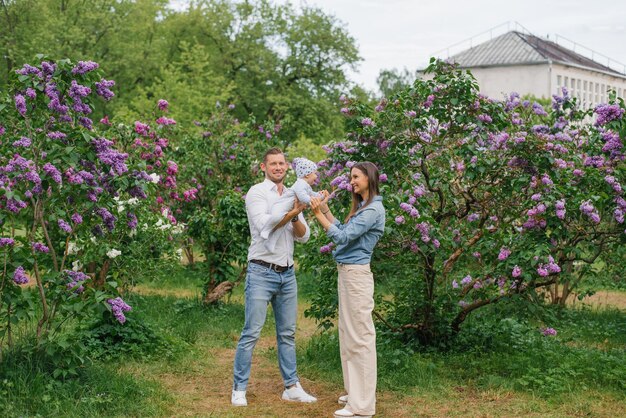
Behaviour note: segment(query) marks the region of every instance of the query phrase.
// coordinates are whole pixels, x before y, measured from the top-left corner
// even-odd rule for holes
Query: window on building
[[[562,77],[561,75],[557,75],[557,86],[560,87],[562,86]]]

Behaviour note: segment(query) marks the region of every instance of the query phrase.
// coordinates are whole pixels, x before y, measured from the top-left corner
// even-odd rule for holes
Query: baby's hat
[[[292,163],[295,171],[298,178],[302,178],[318,170],[317,164],[312,161],[305,158],[294,158]]]

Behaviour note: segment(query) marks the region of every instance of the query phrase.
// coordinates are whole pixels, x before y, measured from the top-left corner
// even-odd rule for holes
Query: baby
[[[297,179],[295,183],[290,188],[286,188],[281,196],[270,209],[271,216],[270,220],[262,230],[260,235],[265,241],[266,248],[270,251],[274,250],[278,238],[284,231],[285,226],[275,231],[273,230],[275,225],[293,208],[295,196],[300,203],[310,204],[311,197],[323,197],[320,193],[314,192],[311,186],[314,184],[318,177],[317,168],[317,164],[312,161],[305,158],[294,158],[292,164],[296,173]]]

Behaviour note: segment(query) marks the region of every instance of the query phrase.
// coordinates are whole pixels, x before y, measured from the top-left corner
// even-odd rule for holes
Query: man
[[[294,241],[305,242],[309,239],[310,231],[301,212],[306,205],[301,204],[295,200],[293,208],[283,217],[279,219],[271,215],[272,204],[279,199],[285,188],[283,183],[288,167],[284,154],[277,148],[272,148],[266,152],[260,167],[265,174],[265,181],[251,187],[246,196],[246,208],[251,236],[245,290],[245,324],[238,343],[234,364],[234,380],[231,401],[234,406],[247,406],[246,390],[250,374],[252,353],[265,322],[268,303],[272,304],[276,325],[279,367],[285,385],[282,400],[304,402],[316,402],[316,398],[306,393],[300,385],[296,370],[295,334],[297,311],[297,284],[295,278],[293,254]],[[269,252],[260,234],[262,230],[267,224],[274,225],[272,234],[279,234],[275,247]]]

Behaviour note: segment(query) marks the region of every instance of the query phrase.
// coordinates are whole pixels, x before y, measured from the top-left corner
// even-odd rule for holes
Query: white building
[[[538,97],[551,98],[553,94],[560,94],[561,87],[567,87],[571,96],[578,98],[580,104],[585,107],[608,102],[608,90],[615,90],[619,97],[626,97],[626,74],[562,46],[555,42],[519,31],[510,31],[447,58],[459,64],[461,68],[470,70],[478,82],[482,94],[498,99],[511,92],[516,92],[521,95],[530,94]]]

